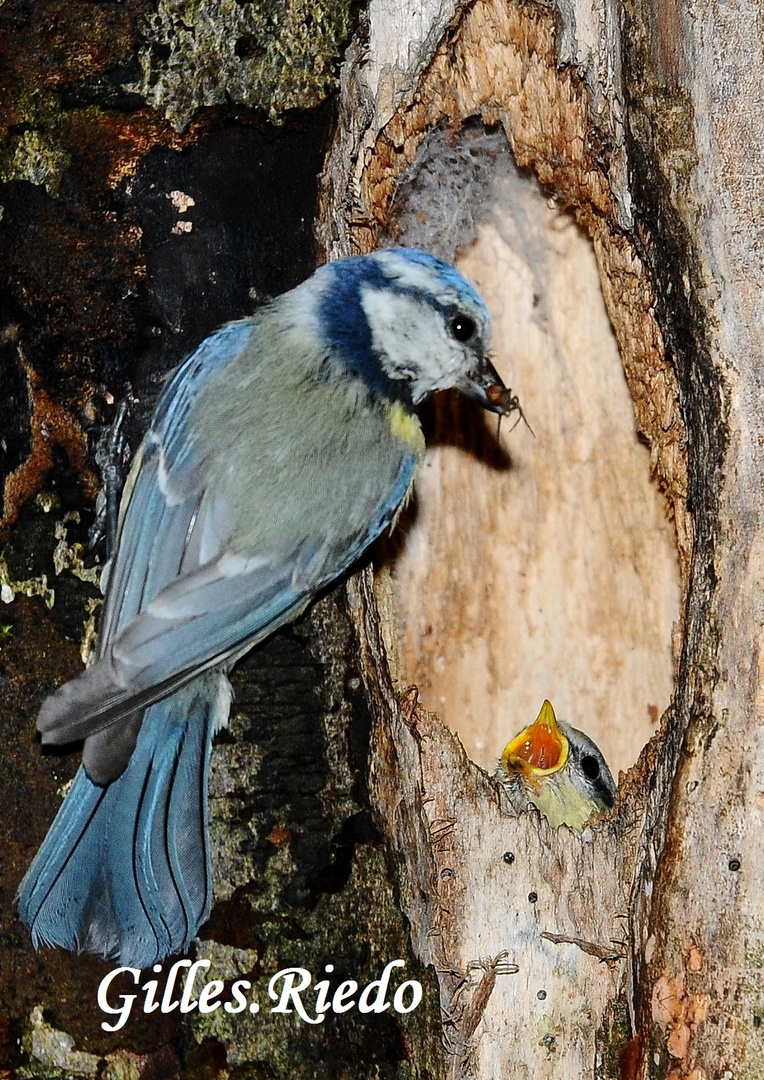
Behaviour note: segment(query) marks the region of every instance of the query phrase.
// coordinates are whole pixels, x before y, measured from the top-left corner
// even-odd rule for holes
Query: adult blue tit
[[[554,828],[564,824],[580,831],[593,813],[611,809],[614,803],[616,785],[600,750],[587,735],[557,718],[549,701],[545,700],[535,722],[521,731],[504,749],[495,776],[507,791],[514,809],[522,812],[530,802],[545,816]]]
[[[37,723],[45,744],[63,744],[84,739],[83,766],[19,889],[18,908],[34,942],[98,954],[140,968],[187,949],[212,905],[207,815],[207,775],[212,737],[227,722],[231,695],[227,672],[247,650],[299,615],[315,595],[348,570],[386,527],[391,526],[408,493],[425,445],[415,408],[433,392],[452,387],[491,411],[505,415],[517,406],[488,359],[492,320],[479,294],[452,266],[418,249],[392,249],[327,264],[301,285],[264,306],[254,316],[227,325],[207,339],[177,371],[162,395],[122,493],[115,554],[104,576],[105,599],[96,663],[45,700]]]

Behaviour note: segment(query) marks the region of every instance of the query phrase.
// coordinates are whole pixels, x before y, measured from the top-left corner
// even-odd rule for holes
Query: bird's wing
[[[244,477],[217,456],[214,464],[202,462],[187,424],[189,402],[207,371],[192,358],[177,374],[171,389],[179,408],[161,402],[122,514],[118,552],[108,588],[104,640],[97,663],[77,679],[58,689],[44,704],[37,723],[46,743],[66,743],[101,732],[163,697],[204,669],[229,661],[297,615],[316,592],[345,571],[392,520],[411,482],[418,458],[402,446],[390,455],[388,442],[380,452],[380,438],[389,437],[387,421],[367,417],[337,434],[325,420],[318,424],[313,402],[303,403],[303,413],[295,419],[292,451],[279,466],[272,458],[244,461]],[[257,503],[246,514],[258,518],[257,542],[248,548],[229,543],[239,524],[242,501],[253,486],[258,489]],[[255,428],[260,415],[264,438],[247,437],[250,460],[268,434],[267,379],[264,375],[250,420]],[[217,335],[202,347],[213,348]]]
[[[189,411],[203,384],[228,361],[251,345],[255,329],[251,320],[243,320],[226,326],[204,342],[176,373],[161,398],[151,427],[136,456],[122,497],[116,552],[108,571],[106,596],[99,640],[99,656],[103,656],[119,630],[138,614],[161,588],[177,576],[192,534],[204,492],[205,479],[193,441],[187,437]],[[225,518],[218,518],[218,528],[225,526]]]
[[[161,589],[151,602],[118,633],[98,663],[48,697],[39,715],[38,726],[46,743],[69,743],[102,730],[165,696],[198,673],[234,657],[297,616],[319,589],[343,573],[390,522],[401,499],[390,498],[380,505],[365,530],[354,536],[326,537],[299,550],[246,557],[224,553],[212,561],[177,578]],[[401,467],[400,488],[406,492],[416,463],[413,457]]]

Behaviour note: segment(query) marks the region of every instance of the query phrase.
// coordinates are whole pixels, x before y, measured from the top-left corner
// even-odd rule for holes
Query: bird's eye
[[[458,341],[465,342],[471,339],[475,333],[476,327],[475,321],[468,316],[462,315],[458,315],[452,319],[450,325],[451,333]]]
[[[599,778],[600,774],[600,767],[599,763],[595,757],[591,755],[584,755],[581,760],[581,767],[585,776],[591,780],[595,780]]]

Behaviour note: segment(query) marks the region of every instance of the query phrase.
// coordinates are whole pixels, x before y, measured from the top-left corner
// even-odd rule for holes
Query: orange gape
[[[559,762],[562,749],[562,745],[558,735],[545,726],[535,724],[530,731],[527,739],[518,747],[513,747],[512,755],[521,758],[533,767],[544,770],[555,768]]]

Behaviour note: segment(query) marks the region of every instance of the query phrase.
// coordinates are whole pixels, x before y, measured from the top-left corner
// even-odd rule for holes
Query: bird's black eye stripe
[[[585,776],[591,780],[595,780],[599,778],[600,774],[600,767],[599,763],[595,757],[591,755],[584,755],[581,760],[581,767]]]
[[[465,315],[458,315],[453,317],[450,323],[450,329],[452,334],[457,341],[466,342],[472,338],[476,330],[476,325],[473,319]]]

